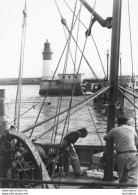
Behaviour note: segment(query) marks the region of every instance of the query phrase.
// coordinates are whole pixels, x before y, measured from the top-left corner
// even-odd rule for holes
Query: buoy
[[[52,103],[50,102],[48,102],[47,105],[52,106]]]

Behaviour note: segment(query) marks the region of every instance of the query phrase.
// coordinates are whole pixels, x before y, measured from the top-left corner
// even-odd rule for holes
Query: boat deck
[[[72,174],[68,175],[61,175],[54,179],[54,181],[63,183],[59,185],[56,185],[57,188],[62,189],[112,189],[117,188],[117,184],[119,184],[119,182],[118,177],[116,172],[114,175],[116,179],[113,181],[103,181],[103,170],[102,172],[100,171],[97,175],[98,171],[93,171],[91,176],[88,177],[86,173],[82,176],[80,177],[76,177]]]

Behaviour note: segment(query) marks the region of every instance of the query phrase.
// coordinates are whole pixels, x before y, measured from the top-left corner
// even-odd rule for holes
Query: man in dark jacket
[[[72,167],[74,172],[74,176],[79,176],[83,175],[81,173],[80,164],[78,156],[74,147],[74,145],[79,138],[85,138],[87,135],[88,134],[87,129],[83,128],[76,131],[73,131],[69,133],[64,137],[61,145],[63,150],[67,155],[68,158],[70,159]]]

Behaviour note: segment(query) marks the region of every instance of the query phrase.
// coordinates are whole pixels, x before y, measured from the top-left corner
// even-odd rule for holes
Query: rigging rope
[[[95,124],[94,124],[95,128],[101,143],[103,145],[102,141],[99,135],[96,127]],[[87,38],[89,33],[91,22],[90,23],[89,28],[87,32],[88,34],[86,36],[86,40],[87,42]],[[84,53],[85,46],[86,42],[85,41],[83,52]],[[93,123],[94,123],[94,121],[92,117],[91,113],[90,113]],[[68,115],[67,113],[67,118],[69,118],[69,114]],[[78,73],[79,71],[80,66],[79,64]],[[68,112],[68,114],[70,112],[70,108]],[[81,65],[81,61],[80,59],[80,63]],[[88,107],[89,113],[90,111]],[[63,135],[62,133],[62,137],[63,139]],[[94,6],[95,8],[95,5]],[[72,93],[72,95],[73,95],[73,94]],[[71,105],[71,104],[70,103],[70,105]],[[64,128],[65,128],[65,127],[64,126]],[[64,131],[63,130],[63,132],[64,132]]]
[[[74,37],[73,38],[73,34],[72,37],[78,48],[80,52],[83,56],[83,57],[85,60],[91,71],[94,76],[94,77],[98,79],[98,78],[91,66],[86,58],[78,45]],[[62,23],[64,24],[70,34],[70,31],[67,25],[66,26],[66,22],[64,18],[63,17]],[[76,19],[78,19],[78,15],[75,15]],[[72,13],[73,13],[73,12],[71,9]],[[81,5],[82,7],[82,4]],[[80,20],[79,19],[79,21],[80,21]]]
[[[87,104],[92,101],[92,100],[108,90],[110,87],[111,86],[107,86],[98,91],[94,94],[93,94],[86,99],[81,101],[82,102],[76,103],[78,104],[73,105],[71,109],[72,109],[80,105],[82,105],[81,108],[82,108]],[[34,126],[36,127],[53,119],[54,117],[55,119],[55,115],[49,118],[50,119],[45,120],[42,122],[40,122]],[[39,136],[40,135],[41,136],[42,136],[46,133],[48,132],[45,131],[40,133],[39,134],[39,135],[37,135],[37,139],[41,138]],[[32,127],[28,128],[22,131],[24,133],[32,129]],[[65,110],[58,114],[60,115],[68,111],[68,109]],[[78,109],[73,113],[71,114],[73,114],[79,110],[80,108]],[[81,104],[85,103],[84,104],[84,105]]]
[[[107,77],[104,69],[103,63],[101,58],[100,53],[98,49],[97,45],[92,34],[91,33],[91,37],[94,43],[98,56],[103,70],[103,72],[105,76],[105,79]],[[94,77],[98,79],[98,77],[95,73],[91,66],[89,66],[91,65],[87,63],[94,76]],[[75,14],[76,17],[84,27],[86,30],[87,28],[82,21],[78,18],[77,17]],[[70,10],[72,13],[73,11],[72,10],[65,0],[64,1],[65,3]]]
[[[87,107],[92,121],[96,132],[100,141],[100,142],[103,147],[104,149],[105,147],[103,144],[102,140],[98,131],[98,128],[97,128],[93,117],[88,104],[87,103]],[[85,94],[84,97],[85,99]]]
[[[71,28],[71,33],[69,33],[69,40],[67,50],[65,61],[63,73],[64,77],[64,80],[62,81],[61,94],[60,93],[61,97],[61,98],[58,99],[60,99],[59,102],[59,107],[57,107],[57,109],[59,112],[60,114],[61,105],[63,91],[65,79],[65,76],[67,68],[68,60],[70,49],[71,37],[74,26],[75,22],[74,24],[75,13],[77,5],[77,0],[76,0],[74,10],[72,21]],[[59,153],[58,153],[56,158],[55,161],[53,169],[53,175],[55,170],[55,169],[59,155]],[[54,144],[55,144],[57,132],[58,125],[56,127],[54,140]],[[58,124],[59,118],[59,116],[57,116],[58,120],[57,118],[57,124]],[[63,133],[65,129],[65,128],[63,128]],[[55,120],[56,122],[56,117]],[[52,138],[51,141],[52,143]],[[65,127],[65,125],[63,126]],[[60,14],[61,16],[61,13]],[[53,130],[54,132],[54,129]],[[62,140],[62,137],[61,138]],[[54,148],[54,145],[53,146]]]
[[[20,58],[19,76],[18,86],[17,89],[16,98],[15,109],[14,122],[15,128],[16,126],[18,131],[19,131],[20,121],[20,115],[21,99],[22,83],[23,70],[24,54],[25,44],[26,28],[27,13],[26,8],[26,0],[25,2],[25,7],[23,11],[23,18],[22,33],[21,45]]]
[[[34,105],[30,109],[28,109],[28,111],[27,111],[18,117],[16,117],[17,120],[19,117],[23,116],[27,112],[36,106],[35,106],[38,105],[39,103],[38,103]],[[41,108],[37,118],[38,118],[41,111]],[[53,75],[53,78],[52,78],[53,81],[53,79],[55,74]],[[58,63],[57,68],[58,68],[59,63]],[[43,103],[45,102],[45,97]],[[36,119],[36,122],[35,123],[36,125],[37,119]],[[63,53],[64,53],[64,50],[63,50]],[[31,137],[32,133],[31,134],[30,137]],[[33,132],[33,129],[32,132]],[[56,71],[55,72],[56,73]],[[49,88],[50,89],[50,87]],[[47,93],[47,94],[49,94]],[[47,97],[47,95],[46,96]],[[43,106],[43,104],[42,105]],[[65,46],[66,47],[66,46]],[[61,59],[61,58],[60,58]],[[60,61],[60,60],[59,61]],[[42,107],[41,107],[42,108]]]
[[[62,24],[66,23],[66,22],[64,18],[63,18],[60,10],[56,1],[54,0],[55,3],[57,8],[60,15]],[[73,57],[71,52],[70,50],[70,54],[72,62],[74,66],[75,71],[73,72],[76,72],[75,64],[75,60],[74,62]],[[67,41],[67,37],[64,26],[63,24],[63,28],[66,39]],[[67,25],[68,24],[66,24],[66,25]]]
[[[83,52],[80,48],[75,39],[72,34],[72,37],[78,48],[81,54],[85,60],[91,71],[95,78],[98,79],[98,77],[92,68],[90,64],[85,56]],[[66,27],[66,23],[64,23],[64,24],[68,31],[70,34],[70,32],[67,26]]]
[[[78,46],[77,42],[78,44],[79,32],[80,23],[78,20],[78,27],[77,25],[78,29],[77,27],[77,34],[76,43],[75,56],[74,63],[76,66],[77,52]],[[67,120],[68,120],[67,127],[67,134],[69,130],[70,117],[71,111],[71,107],[73,99],[73,96],[71,96],[70,104],[69,107],[69,111],[67,117],[66,121]],[[80,18],[82,5],[81,3],[78,16],[80,20]],[[74,79],[76,78],[73,78],[73,85],[74,83]],[[75,72],[75,66],[74,68],[74,74]]]
[[[69,40],[69,37],[68,40],[66,42],[61,55],[56,68],[54,74],[53,74],[51,82],[49,86],[46,94],[41,105],[38,115],[36,119],[35,124],[36,124],[40,115],[42,109],[45,102],[50,89],[51,89],[52,82],[54,78],[59,66],[64,53]],[[30,134],[30,139],[33,133],[34,129],[33,128]],[[39,104],[38,102],[35,106]]]
[[[96,126],[92,115],[88,104],[85,106],[87,106],[91,119],[94,125],[95,129],[100,141],[102,146],[104,147],[102,141],[98,132],[98,130]],[[80,16],[79,14],[78,23],[79,24],[80,24]],[[85,95],[82,96],[85,98]],[[77,46],[76,44],[76,48],[77,50]],[[78,29],[79,27],[79,26],[78,24]],[[81,4],[82,6],[82,3]],[[78,34],[77,33],[77,35],[78,35]],[[78,40],[78,39],[77,38],[77,40]]]
[[[119,86],[119,90],[122,94],[134,107],[138,109],[138,107],[126,96],[123,92]]]
[[[130,13],[130,9],[129,0],[128,1],[128,11],[129,25],[129,29],[130,39],[130,43],[131,57],[132,71],[132,75],[133,89],[133,95],[135,90],[134,87],[134,79],[135,81],[134,76],[134,72],[133,57],[133,53],[132,49],[133,51],[132,46],[132,41],[131,28]],[[136,116],[136,110],[134,106],[134,115],[135,127],[135,131],[137,129],[137,125],[136,120],[137,119]],[[135,96],[134,99],[134,105],[136,103],[135,100]]]
[[[138,95],[135,94],[121,86],[118,87],[123,90],[129,94],[136,98],[138,98]]]
[[[59,66],[64,53],[69,40],[69,36],[66,42],[60,57],[56,68],[54,73],[52,77],[52,80],[50,81],[53,81],[54,78],[56,73]],[[51,87],[51,84],[53,83],[51,82],[49,86],[46,94],[43,101],[40,109],[36,120],[35,123],[36,124],[38,120],[40,114],[43,106],[47,97],[48,94]],[[27,110],[26,112],[22,113],[23,114],[19,116],[21,117],[22,116],[29,111],[35,107],[42,102],[39,102],[37,103]],[[34,130],[33,128],[32,131],[30,135],[30,139]],[[18,119],[18,118],[19,117],[15,118]]]
[[[78,76],[77,71],[76,73],[77,77],[76,75],[76,82],[74,76],[73,78],[73,84],[72,93],[70,101],[68,110],[64,125],[63,130],[63,132],[61,138],[61,142],[62,144],[63,135],[65,134],[64,131],[65,133],[65,128],[67,124],[67,128],[66,132],[68,132],[69,127],[70,115],[70,109],[72,104],[73,96],[75,89],[76,83]],[[67,24],[64,18],[64,22],[62,18],[62,22],[64,26],[65,25],[67,27],[69,35],[71,36],[71,39],[73,37],[71,32],[67,26]],[[81,9],[82,5],[81,4],[79,11],[77,15],[80,15],[81,11]],[[73,19],[75,15],[75,10],[73,13]],[[75,60],[74,64],[76,65],[76,57],[75,55]],[[76,0],[75,9],[76,10],[77,1]],[[74,75],[75,73],[75,65],[74,67]],[[75,19],[74,26],[76,22],[76,21]],[[76,45],[77,47],[77,42]],[[73,26],[73,23],[72,24]]]
[[[63,91],[65,79],[65,76],[67,67],[68,59],[70,48],[71,36],[74,26],[73,21],[74,23],[74,17],[77,4],[77,0],[76,1],[74,9],[74,12],[72,20],[71,29],[71,34],[69,34],[69,40],[67,50],[65,61],[63,72],[64,77],[63,77],[61,89],[59,97],[59,99],[57,107],[58,113],[60,113],[61,105]],[[57,132],[57,127],[56,125],[55,136],[54,141],[55,143]],[[57,123],[58,125],[59,116],[57,116]],[[61,13],[59,9],[59,7],[58,9],[61,17],[62,17]],[[58,7],[56,2],[56,0],[53,1],[55,2],[57,7]],[[56,122],[56,117],[55,120]],[[53,130],[54,132],[54,129]]]
[[[52,80],[53,82],[53,80],[58,68],[62,58],[67,45],[69,41],[70,36],[69,38],[68,36],[68,40],[67,40],[61,55],[58,63],[55,71],[53,75]],[[48,89],[43,101],[43,102],[40,109],[37,117],[35,123],[36,124],[40,115],[43,105],[46,99],[48,94],[51,87],[52,82],[51,82]],[[30,134],[30,139],[34,130],[33,128]],[[35,106],[36,106],[36,105],[35,104]]]

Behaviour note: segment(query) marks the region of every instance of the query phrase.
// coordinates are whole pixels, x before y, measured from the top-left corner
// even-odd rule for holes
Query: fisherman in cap
[[[138,163],[137,144],[137,134],[134,128],[128,125],[128,119],[125,117],[120,117],[117,119],[118,127],[113,128],[111,131],[104,136],[104,140],[106,141],[113,140],[115,144],[117,156],[117,160],[119,177],[119,183],[122,184],[122,183],[129,184],[137,184],[138,180]]]

